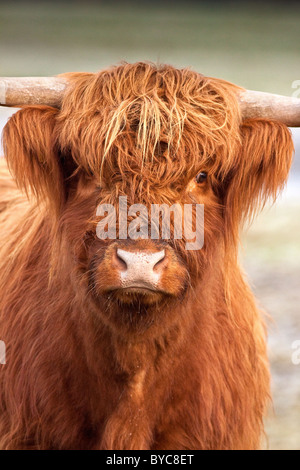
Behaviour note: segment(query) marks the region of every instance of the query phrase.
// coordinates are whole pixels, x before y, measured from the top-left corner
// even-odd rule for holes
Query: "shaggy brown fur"
[[[262,421],[269,398],[269,377],[263,319],[237,262],[239,225],[257,212],[269,196],[274,197],[287,179],[293,151],[290,133],[282,123],[258,119],[241,122],[236,96],[238,88],[232,84],[168,66],[138,63],[122,65],[96,74],[67,74],[71,85],[59,110],[44,106],[26,106],[10,119],[4,130],[4,146],[9,168],[22,193],[17,191],[2,161],[0,177],[0,339],[6,342],[8,364],[0,366],[0,448],[7,449],[254,449],[261,447]],[[119,195],[128,195],[128,203],[205,203],[205,245],[201,251],[185,251],[183,240],[100,241],[95,235],[97,205],[101,202],[116,203]],[[117,280],[110,256],[116,246],[152,251],[164,246],[171,261],[163,279],[163,292],[147,296],[115,294],[108,287]],[[194,179],[200,170],[208,173],[207,181],[198,185]]]

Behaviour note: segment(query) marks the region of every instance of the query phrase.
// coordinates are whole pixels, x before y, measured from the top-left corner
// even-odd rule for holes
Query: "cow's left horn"
[[[10,78],[6,77],[0,77],[0,104],[8,106],[16,106],[32,104],[36,104],[47,105],[59,108],[67,85],[67,83],[65,79],[58,77],[14,77]]]
[[[280,121],[290,127],[300,127],[300,98],[283,96],[269,93],[247,90],[245,90],[239,94],[239,100],[242,116],[243,119],[252,118],[259,118],[274,119]]]

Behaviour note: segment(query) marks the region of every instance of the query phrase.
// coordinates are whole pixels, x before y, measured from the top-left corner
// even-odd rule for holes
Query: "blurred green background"
[[[108,1],[96,2],[24,2],[2,1],[0,5],[0,76],[51,75],[69,71],[96,71],[112,64],[125,61],[149,60],[171,64],[179,67],[188,66],[204,74],[223,78],[248,88],[290,95],[295,91],[292,87],[293,82],[300,79],[300,2],[222,2],[212,1],[208,3],[176,1],[170,2],[142,1],[133,3]],[[292,343],[300,338],[300,130],[293,131],[297,154],[291,178],[283,196],[273,208],[267,208],[247,232],[243,233],[243,249],[241,257],[250,281],[260,303],[274,320],[269,320],[269,352],[271,361],[274,410],[266,421],[269,449],[300,449],[300,367],[292,364]]]
[[[170,63],[180,66],[190,66],[204,74],[223,78],[251,88],[290,94],[292,81],[300,77],[299,47],[300,43],[300,3],[274,2],[267,4],[263,2],[237,3],[211,1],[207,3],[182,1],[165,2],[143,1],[129,4],[126,0],[122,2],[107,1],[97,2],[47,2],[33,3],[8,1],[1,3],[0,28],[0,66],[2,71],[11,76],[22,74],[56,74],[67,70],[94,71],[122,60],[133,61],[142,59]]]

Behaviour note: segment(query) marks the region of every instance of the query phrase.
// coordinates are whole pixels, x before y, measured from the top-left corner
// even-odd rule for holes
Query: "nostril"
[[[158,255],[155,263],[153,267],[154,272],[155,271],[159,270],[165,266],[166,266],[167,262],[167,258],[165,254],[165,250],[163,250],[160,252],[156,254]]]
[[[122,255],[122,250],[117,250],[116,255],[116,260],[118,267],[121,271],[126,271],[127,269],[127,265],[126,261]]]

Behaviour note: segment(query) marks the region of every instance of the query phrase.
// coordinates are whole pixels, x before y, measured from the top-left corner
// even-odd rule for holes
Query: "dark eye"
[[[199,173],[198,173],[195,179],[198,184],[201,183],[205,182],[207,179],[207,173],[205,172],[201,172]]]

